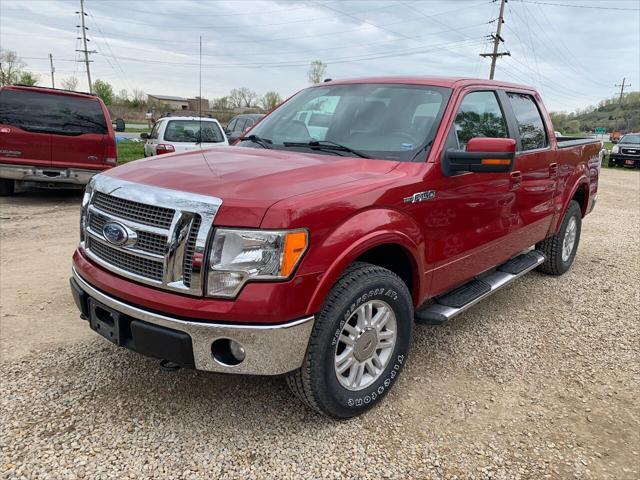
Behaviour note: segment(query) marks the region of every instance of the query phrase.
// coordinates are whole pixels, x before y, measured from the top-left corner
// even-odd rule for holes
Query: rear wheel
[[[14,180],[6,179],[0,179],[0,196],[9,196],[14,194],[15,190],[15,184]]]
[[[302,367],[288,375],[287,382],[293,393],[316,411],[335,418],[350,418],[360,414],[372,407],[389,391],[406,361],[411,339],[413,320],[413,308],[411,296],[404,282],[391,271],[371,264],[357,262],[349,267],[334,286],[316,320]]]
[[[536,245],[537,249],[544,253],[546,257],[546,261],[538,268],[545,273],[553,275],[562,275],[570,268],[575,258],[580,238],[582,213],[580,206],[574,199],[569,204],[559,231],[556,235],[548,238]]]

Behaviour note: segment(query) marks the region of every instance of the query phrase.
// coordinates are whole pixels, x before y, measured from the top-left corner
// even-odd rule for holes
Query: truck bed
[[[583,137],[556,137],[557,143],[559,149],[573,147],[573,146],[584,145],[594,143],[599,143],[601,141],[593,138]]]

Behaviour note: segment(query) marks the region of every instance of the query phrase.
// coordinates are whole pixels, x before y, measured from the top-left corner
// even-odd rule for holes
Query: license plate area
[[[633,160],[626,160],[625,163],[627,165],[634,165],[635,163],[635,161]]]
[[[103,337],[116,345],[120,345],[120,313],[98,302],[91,298],[90,297],[88,302],[89,312],[89,318],[90,328]]]

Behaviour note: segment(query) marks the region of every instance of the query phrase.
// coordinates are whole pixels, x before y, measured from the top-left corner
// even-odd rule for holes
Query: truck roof
[[[426,85],[453,88],[457,88],[475,85],[489,86],[499,88],[515,88],[536,91],[533,87],[501,81],[475,78],[459,77],[418,76],[385,76],[383,77],[369,77],[329,81],[320,85],[356,84],[361,83],[407,84],[418,85]]]
[[[89,93],[66,90],[49,87],[24,85],[18,84],[8,85],[0,87],[2,89],[12,90],[29,91],[36,91],[44,93],[48,93],[86,98],[97,99],[97,96]]]

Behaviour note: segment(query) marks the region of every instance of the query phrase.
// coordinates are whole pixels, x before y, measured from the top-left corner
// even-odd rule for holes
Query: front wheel
[[[356,262],[347,269],[331,290],[316,320],[302,367],[288,375],[287,382],[294,394],[315,410],[328,416],[341,419],[351,418],[364,412],[380,401],[393,385],[406,361],[411,341],[413,320],[413,306],[411,296],[405,283],[391,271],[371,264]]]
[[[559,232],[555,235],[548,238],[536,245],[537,249],[544,253],[546,257],[546,261],[538,268],[545,273],[553,275],[562,275],[570,268],[575,258],[580,239],[582,212],[579,204],[573,199],[569,204],[561,225]]]

